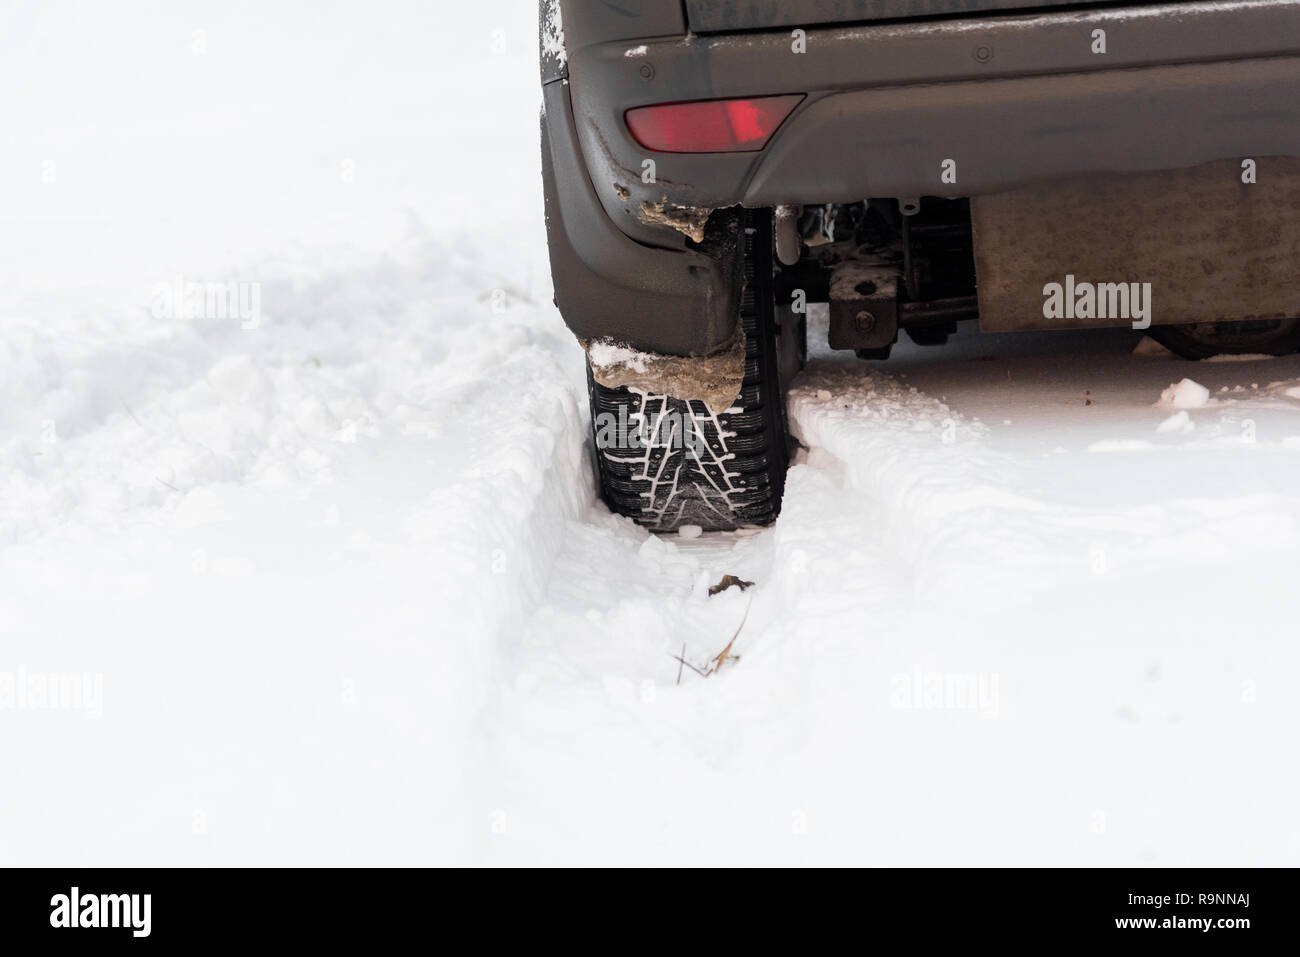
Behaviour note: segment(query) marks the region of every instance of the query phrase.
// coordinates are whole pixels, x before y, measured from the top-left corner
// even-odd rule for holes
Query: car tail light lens
[[[803,93],[740,99],[727,99],[661,104],[630,109],[625,115],[629,131],[641,146],[651,151],[674,153],[704,153],[761,150],[784,121],[804,98]]]

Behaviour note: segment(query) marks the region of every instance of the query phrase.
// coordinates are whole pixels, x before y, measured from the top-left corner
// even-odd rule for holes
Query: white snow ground
[[[464,863],[1293,864],[1299,859],[1295,591],[1300,570],[1300,359],[1194,363],[1133,353],[1134,335],[963,336],[944,349],[901,348],[888,364],[867,364],[819,349],[791,401],[801,452],[776,528],[751,534],[655,539],[596,502],[586,461],[582,357],[550,303],[537,168],[534,2],[520,0],[462,11],[417,2],[91,5],[21,1],[0,12],[0,285],[0,859],[13,864]],[[259,321],[168,314],[157,296],[179,278],[258,290]],[[673,657],[703,668],[736,634],[733,663],[704,679]],[[729,572],[757,585],[707,598],[707,587]]]

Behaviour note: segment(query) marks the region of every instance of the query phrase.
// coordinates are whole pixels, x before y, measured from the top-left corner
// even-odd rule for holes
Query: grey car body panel
[[[643,56],[628,57],[623,42],[570,50],[570,77],[584,155],[605,208],[618,223],[635,224],[641,203],[665,200],[686,207],[833,202],[916,195],[970,196],[1027,184],[1043,176],[1187,166],[1240,154],[1289,155],[1300,147],[1300,0],[1230,4],[1186,4],[954,21],[850,27],[808,31],[808,53],[793,54],[789,35],[777,33],[648,41]],[[626,109],[652,103],[792,92],[809,94],[761,153],[652,154],[633,141],[622,116]],[[940,163],[957,160],[957,183],[940,182]],[[655,160],[657,182],[644,185],[639,174],[646,157]],[[1092,30],[1107,30],[1107,54],[1092,53]],[[649,81],[637,72],[644,63],[655,69]],[[987,63],[976,58],[981,47],[992,52]]]
[[[645,220],[645,204],[664,203],[691,209],[855,201],[871,197],[976,196],[1077,175],[1184,168],[1219,159],[1255,156],[1300,156],[1300,0],[1167,3],[906,22],[866,23],[807,29],[805,53],[793,53],[788,30],[744,34],[610,37],[571,27],[601,5],[563,1],[571,116],[564,120],[548,106],[548,124],[571,123],[577,132],[587,191],[617,230],[640,245],[685,253],[692,245],[671,228]],[[625,110],[652,103],[800,92],[807,96],[761,153],[653,154],[634,142],[625,125]],[[608,299],[601,307],[627,343],[647,348],[651,339],[677,354],[696,353],[702,338],[677,315],[661,313],[654,327],[635,329],[620,320],[624,305]],[[591,332],[602,320],[565,313],[566,322]],[[956,183],[942,182],[942,162],[956,160]],[[1106,53],[1092,52],[1095,30],[1106,33]],[[570,279],[561,268],[554,273],[558,300]],[[653,183],[641,178],[647,158],[656,164]],[[563,189],[556,202],[571,202]]]
[[[539,21],[541,28],[541,66],[543,83],[567,77],[567,64],[552,44],[546,42],[547,33],[562,31],[565,47],[575,49],[604,41],[653,37],[681,36],[688,32],[681,0],[580,0],[576,3],[558,0],[539,0]],[[558,9],[563,16],[557,16]]]
[[[1090,173],[1162,170],[1192,166],[1234,154],[1245,156],[1300,155],[1300,57],[1035,78],[965,82],[938,87],[885,89],[827,97],[812,105],[765,158],[744,189],[744,202],[755,206],[789,201],[790,195],[809,195],[822,202],[845,201],[860,195],[965,197],[994,193],[1041,181]],[[829,127],[876,159],[871,168],[843,176],[831,152],[813,149]],[[956,160],[956,183],[940,182],[942,161]]]
[[[755,30],[787,26],[804,27],[833,23],[940,16],[974,15],[1019,8],[1043,8],[1068,5],[1081,6],[1090,0],[685,0],[689,27],[696,33]]]
[[[707,356],[731,344],[737,324],[741,279],[739,255],[711,257],[697,250],[666,250],[642,246],[616,228],[596,199],[583,164],[569,104],[567,84],[560,82],[544,87],[544,115],[542,127],[543,174],[547,227],[556,303],[568,326],[581,339],[610,338],[649,351],[674,355]]]

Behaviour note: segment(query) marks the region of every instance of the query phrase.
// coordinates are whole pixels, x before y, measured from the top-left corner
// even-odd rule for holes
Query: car
[[[940,345],[965,320],[995,331],[1131,326],[1189,359],[1229,353],[1285,354],[1300,342],[1300,0],[1099,3],[1053,0],[542,0],[540,6],[543,186],[556,306],[587,352],[596,466],[602,496],[613,510],[659,532],[770,524],[778,514],[792,448],[784,397],[806,357],[808,304],[824,303],[826,344],[874,360],[886,359],[901,333],[920,345]]]

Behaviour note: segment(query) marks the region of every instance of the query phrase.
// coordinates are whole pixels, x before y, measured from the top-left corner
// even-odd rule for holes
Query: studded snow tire
[[[792,340],[803,333],[802,323],[788,322],[784,342],[780,342],[773,296],[773,243],[770,211],[756,211],[745,215],[745,284],[740,317],[746,343],[746,367],[741,393],[731,408],[716,415],[703,400],[686,400],[627,388],[606,388],[588,377],[598,475],[603,498],[612,509],[657,532],[670,532],[692,524],[708,531],[771,524],[780,510],[790,450],[777,348],[798,348]],[[597,422],[620,424],[613,430],[596,428]]]

